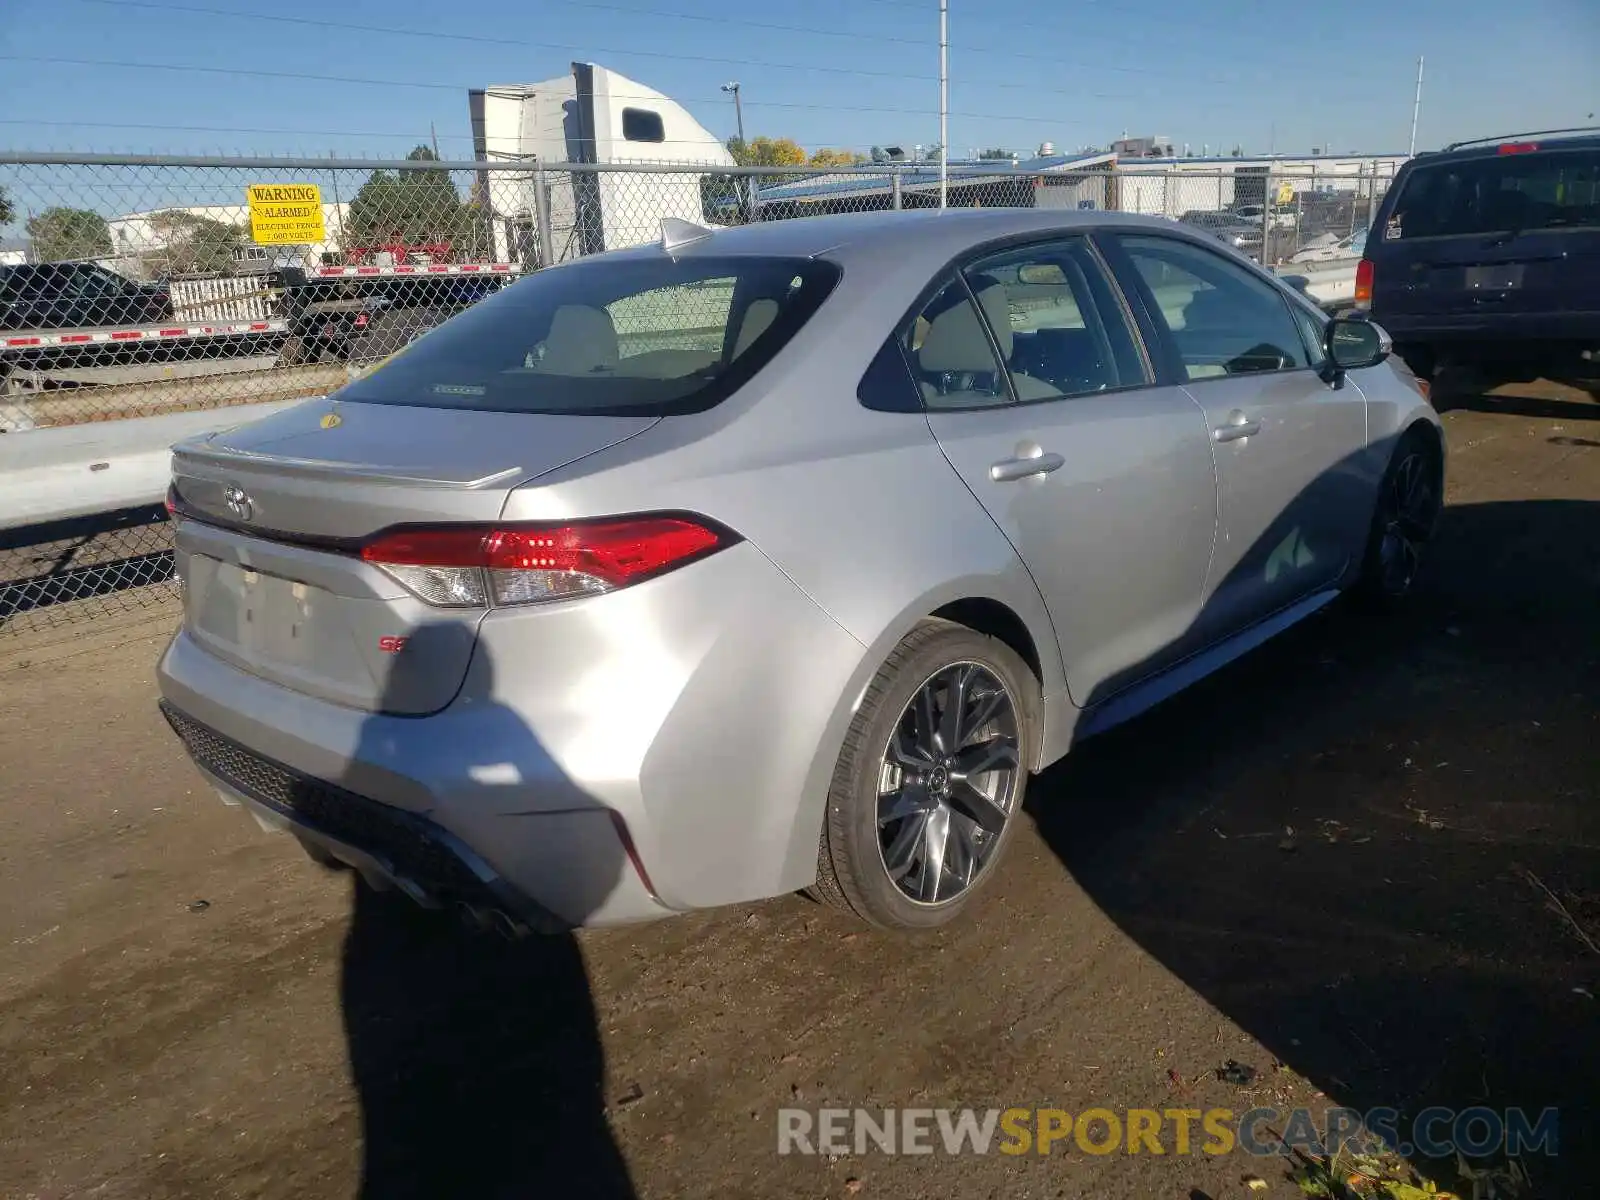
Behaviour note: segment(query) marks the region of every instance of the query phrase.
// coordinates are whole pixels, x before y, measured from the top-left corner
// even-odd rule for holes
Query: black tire
[[[919,624],[893,651],[870,684],[846,736],[831,785],[820,843],[817,882],[811,891],[815,898],[852,912],[876,927],[897,932],[938,927],[956,918],[993,875],[1019,823],[1031,763],[1036,759],[1041,685],[1029,667],[1002,641],[950,622],[930,619]],[[963,814],[972,790],[957,792],[967,777],[947,761],[942,782],[911,783],[917,772],[888,767],[899,775],[902,796],[920,787],[923,799],[947,794],[943,819],[956,854],[942,841],[931,901],[915,899],[890,875],[882,830],[897,831],[918,817],[880,819],[881,790],[891,738],[911,716],[907,708],[925,687],[954,676],[959,671],[973,689],[962,715],[982,716],[999,689],[1009,698],[1009,716],[973,724],[971,737],[991,731],[983,747],[1014,741],[1016,766],[973,776],[998,793],[988,810],[991,821],[1002,808],[1006,817],[998,829],[983,829]],[[946,862],[964,857],[968,878],[949,897],[940,897]],[[921,834],[905,829],[924,858],[929,844]],[[979,744],[957,735],[955,749],[978,750]],[[926,883],[928,867],[921,865],[917,875]],[[935,765],[925,778],[933,781],[941,768]]]
[[[1355,594],[1369,609],[1389,610],[1403,603],[1412,592],[1421,563],[1421,556],[1436,527],[1443,502],[1442,460],[1438,444],[1431,430],[1413,428],[1400,438],[1380,484]]]

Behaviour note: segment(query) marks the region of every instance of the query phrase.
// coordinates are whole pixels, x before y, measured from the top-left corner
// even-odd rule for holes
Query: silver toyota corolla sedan
[[[810,218],[716,231],[665,221],[661,242],[543,270],[453,318],[329,398],[175,448],[171,495],[186,616],[159,667],[163,712],[220,796],[297,835],[314,857],[511,933],[635,921],[807,889],[879,926],[906,929],[949,921],[994,873],[1018,824],[1030,775],[1314,612],[1346,589],[1386,601],[1406,594],[1441,504],[1445,452],[1438,419],[1374,323],[1333,319],[1209,236],[1169,222],[1105,214],[993,209]]]

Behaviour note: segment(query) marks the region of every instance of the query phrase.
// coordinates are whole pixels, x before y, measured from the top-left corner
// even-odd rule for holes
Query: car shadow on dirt
[[[1587,421],[1600,421],[1600,396],[1591,400],[1579,394],[1575,399],[1521,394],[1517,391],[1484,393],[1473,389],[1441,390],[1438,396],[1440,412],[1456,409],[1495,414],[1513,415],[1539,419]]]
[[[456,1196],[487,1200],[518,1200],[537,1195],[626,1200],[634,1195],[630,1174],[607,1121],[604,1056],[581,947],[571,932],[537,933],[511,940],[491,930],[469,931],[451,908],[428,911],[392,889],[379,892],[357,878],[342,963],[341,1002],[351,1070],[361,1109],[363,1138],[360,1200],[434,1200]],[[540,819],[527,813],[521,781],[535,779],[552,806],[572,810],[596,804],[566,781],[520,716],[496,702],[484,646],[473,647],[470,629],[449,624],[414,629],[411,641],[459,641],[460,646],[429,646],[414,661],[437,663],[439,650],[473,656],[473,720],[458,738],[446,732],[429,750],[442,777],[458,780],[456,791],[466,810],[496,814],[497,852],[514,857],[518,824]],[[360,796],[393,755],[405,758],[403,720],[369,719],[344,785]],[[596,909],[615,884],[624,857],[618,844],[614,862],[588,862],[574,901],[583,911],[564,915],[579,924]],[[407,692],[397,666],[390,692]]]
[[[1327,1096],[1327,1105],[1400,1109],[1399,1134],[1426,1107],[1559,1110],[1559,1154],[1525,1160],[1541,1197],[1590,1194],[1600,1160],[1594,1080],[1600,1079],[1600,954],[1585,938],[1600,938],[1600,732],[1596,722],[1600,653],[1594,597],[1600,577],[1600,504],[1533,500],[1446,508],[1418,589],[1400,613],[1373,618],[1345,601],[1141,719],[1086,742],[1034,783],[1029,806],[1047,843],[1094,900],[1148,953]],[[1442,1180],[1441,1163],[1414,1151],[1412,1162]],[[1242,1088],[1238,1109],[1272,1101]]]

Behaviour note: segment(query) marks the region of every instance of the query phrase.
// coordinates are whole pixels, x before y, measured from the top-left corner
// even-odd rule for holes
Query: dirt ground
[[[1450,501],[1422,592],[1405,614],[1380,621],[1340,606],[1146,717],[1086,746],[1034,784],[1030,823],[982,904],[955,929],[896,941],[797,897],[625,931],[506,944],[353,887],[208,793],[154,710],[152,671],[171,613],[0,644],[0,1192],[8,1200],[637,1197],[1290,1197],[1283,1161],[1194,1153],[1089,1155],[1067,1142],[1049,1156],[778,1156],[779,1107],[1247,1108],[1264,1105],[1560,1107],[1560,1153],[1527,1162],[1542,1197],[1600,1194],[1600,950],[1600,404],[1541,384],[1449,411]],[[1259,1070],[1248,1085],[1215,1076],[1230,1058]]]

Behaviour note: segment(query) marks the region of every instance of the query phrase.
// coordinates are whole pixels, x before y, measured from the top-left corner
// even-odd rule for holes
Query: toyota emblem
[[[250,521],[253,515],[253,507],[250,497],[240,487],[230,485],[224,491],[224,500],[229,511],[240,521]]]

